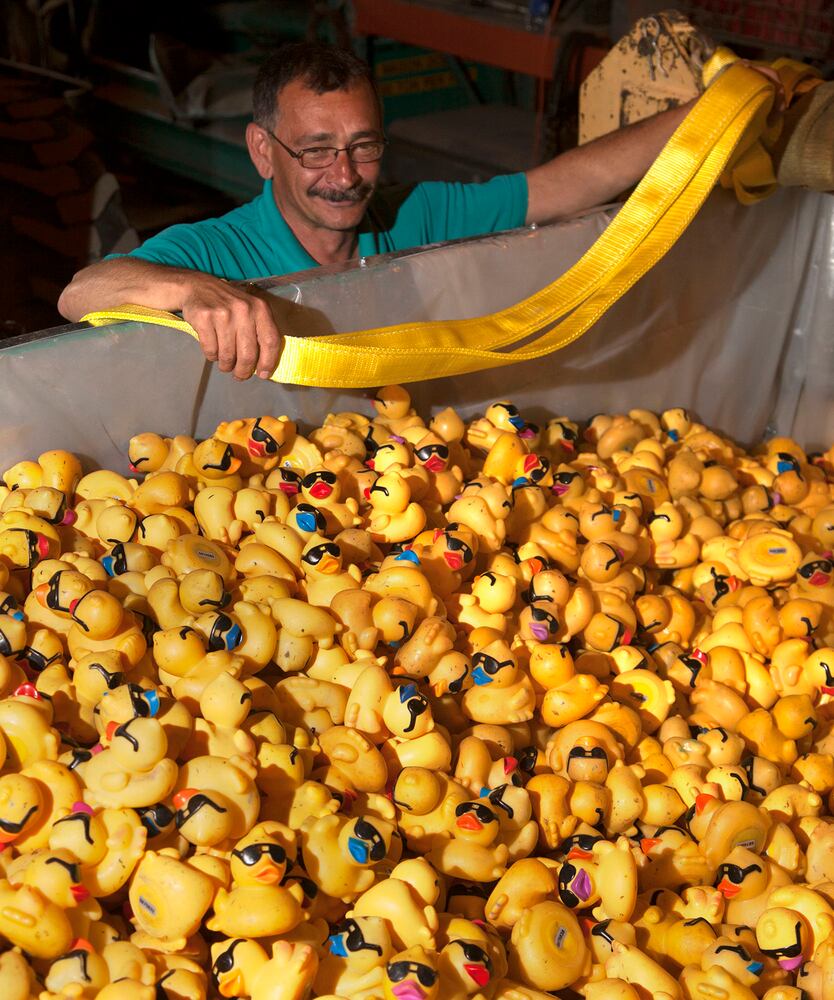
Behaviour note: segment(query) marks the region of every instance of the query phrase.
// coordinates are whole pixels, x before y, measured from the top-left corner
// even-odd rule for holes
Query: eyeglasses
[[[232,855],[240,859],[245,866],[251,867],[257,864],[266,855],[277,865],[285,864],[287,859],[285,849],[280,845],[268,843],[251,844],[242,850],[233,850]]]
[[[306,169],[322,169],[335,163],[340,152],[346,152],[352,163],[366,163],[378,161],[382,156],[387,143],[387,139],[373,140],[364,140],[353,143],[346,147],[310,147],[297,151],[292,149],[282,141],[269,129],[265,129],[268,135],[280,145],[290,156],[299,161],[300,165]]]
[[[412,961],[403,960],[387,964],[387,976],[391,982],[398,983],[405,979],[410,974],[415,976],[426,989],[431,989],[438,977],[438,973],[426,965]]]

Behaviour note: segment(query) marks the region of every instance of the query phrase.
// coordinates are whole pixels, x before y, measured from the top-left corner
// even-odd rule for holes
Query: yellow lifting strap
[[[560,278],[526,299],[497,313],[465,320],[421,322],[344,334],[300,338],[286,335],[277,369],[270,378],[278,383],[334,388],[363,388],[459,375],[541,357],[574,342],[675,244],[717,182],[751,154],[761,163],[756,144],[766,133],[776,88],[768,79],[739,63],[727,67],[697,102],[626,203],[587,253]],[[190,324],[170,313],[127,304],[116,309],[90,313],[83,319],[96,326],[129,319],[167,326],[198,336]],[[763,185],[756,171],[742,183],[744,189]],[[798,63],[790,64],[792,74],[799,78]]]

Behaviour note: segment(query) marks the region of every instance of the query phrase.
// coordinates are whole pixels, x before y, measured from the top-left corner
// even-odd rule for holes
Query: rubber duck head
[[[194,788],[183,788],[174,795],[173,804],[176,809],[175,822],[177,829],[182,836],[192,844],[203,847],[211,847],[228,838],[232,831],[234,818],[230,810],[230,804],[222,794],[213,790],[204,792]]]
[[[428,698],[419,692],[414,682],[408,682],[396,688],[387,698],[383,707],[383,721],[394,737],[405,739],[415,739],[426,734],[434,729],[434,720]]]
[[[417,463],[432,473],[437,474],[445,471],[449,464],[450,454],[448,443],[433,431],[422,436],[417,442],[414,449],[414,457]]]
[[[158,434],[151,432],[145,432],[134,436],[129,441],[128,450],[129,468],[131,472],[144,474],[157,471],[162,468],[168,456],[171,444]]]
[[[208,611],[220,611],[230,603],[230,596],[225,587],[225,583],[221,575],[211,570],[204,569],[190,571],[181,580],[179,586],[179,598],[185,611],[193,615],[201,615]]]
[[[100,590],[92,590],[72,603],[70,612],[73,620],[88,639],[97,640],[109,639],[115,635],[122,623],[125,611],[118,599],[106,591]]]
[[[235,456],[232,446],[228,443],[215,438],[209,438],[197,445],[193,453],[193,460],[199,475],[208,479],[220,479],[237,474],[241,466],[241,460]]]
[[[265,481],[266,488],[270,490],[276,490],[289,497],[295,496],[300,493],[303,476],[298,470],[287,466],[281,466],[270,471]]]
[[[492,805],[487,798],[475,801],[463,802],[457,805],[454,811],[455,815],[454,822],[451,833],[456,840],[463,840],[476,845],[488,847],[494,842],[498,835],[500,826],[497,808]]]
[[[395,472],[390,472],[379,476],[373,484],[367,491],[367,498],[375,512],[386,514],[395,514],[404,512],[411,499],[411,492],[407,482],[403,477]]]
[[[379,416],[386,420],[403,418],[409,414],[411,407],[411,398],[409,393],[404,387],[397,385],[390,385],[379,389],[373,400],[373,406]]]
[[[90,897],[90,892],[82,882],[81,869],[77,857],[68,850],[60,848],[36,851],[23,874],[23,883],[38,889],[49,899],[56,903],[64,909],[74,908]]]
[[[471,929],[462,930],[461,935],[451,938],[441,951],[439,956],[438,967],[445,980],[449,980],[460,992],[464,996],[479,994],[493,982],[494,968],[487,941],[477,935],[478,925],[471,925]]]
[[[383,982],[383,994],[386,1000],[435,1000],[439,995],[439,979],[435,956],[428,953],[420,946],[415,946],[391,956],[385,967],[385,976]]]
[[[312,469],[301,480],[301,492],[304,502],[314,505],[319,504],[324,505],[337,502],[341,495],[341,485],[337,475],[333,472],[324,468]]]
[[[751,851],[742,847],[735,847],[717,869],[713,884],[728,901],[737,898],[741,900],[751,899],[763,893],[768,885],[767,863]]]
[[[383,597],[372,607],[372,616],[374,627],[379,628],[381,641],[397,649],[411,637],[417,622],[421,610],[412,602],[402,597]]]
[[[107,849],[106,843],[108,836],[107,829],[99,813],[83,803],[76,803],[70,813],[57,819],[53,824],[49,839],[49,846],[52,851],[65,851],[85,866],[94,865],[102,860]]]
[[[669,439],[676,443],[682,440],[691,428],[692,424],[692,420],[689,413],[686,409],[679,407],[664,410],[660,417],[661,426],[666,432]]]
[[[715,967],[723,968],[739,983],[744,986],[753,987],[758,981],[763,970],[763,963],[755,959],[744,942],[728,936],[721,935],[706,949],[701,958],[701,964],[704,969]]]
[[[768,907],[760,917],[756,925],[756,940],[762,953],[776,960],[780,968],[788,972],[795,972],[811,954],[811,936],[804,917],[798,911],[784,907]]]
[[[232,850],[230,862],[231,875],[238,886],[279,885],[283,879],[289,864],[294,858],[288,856],[287,846],[294,838],[289,830],[278,823],[265,822],[257,824],[247,835],[237,842]]]
[[[32,569],[38,562],[57,555],[59,547],[48,535],[31,527],[20,526],[0,530],[0,559],[5,560],[8,565],[16,569]]]
[[[27,833],[41,821],[46,804],[41,789],[36,781],[22,774],[10,773],[0,777],[0,843],[4,846],[11,843]]]
[[[393,950],[390,933],[386,919],[372,916],[351,916],[335,926],[326,943],[330,954],[344,960],[349,968],[358,973],[368,972],[386,962]]]
[[[485,418],[495,427],[500,430],[515,434],[527,440],[533,439],[537,433],[537,428],[525,421],[516,406],[507,400],[501,400],[490,405],[485,412]]]
[[[319,535],[312,535],[304,547],[301,557],[301,564],[305,575],[320,576],[332,576],[341,572],[343,562],[341,546],[337,543]]]
[[[94,996],[110,983],[110,975],[108,965],[102,956],[95,950],[90,942],[81,937],[72,942],[71,950],[53,961],[45,978],[44,985],[50,995],[72,996],[74,986],[85,986]]]
[[[211,969],[211,979],[217,991],[221,996],[230,998],[248,994],[251,990],[254,977],[258,970],[267,963],[269,957],[267,953],[256,941],[238,938],[232,940],[226,939],[212,944],[211,949],[212,964]]]
[[[205,720],[224,729],[238,729],[248,717],[252,704],[252,692],[239,680],[229,673],[223,672],[207,684],[199,698],[200,712]]]
[[[449,568],[454,572],[461,572],[467,570],[473,563],[478,551],[477,536],[466,526],[456,523],[449,523],[445,529],[436,531],[432,551],[441,556]]]
[[[78,600],[93,589],[94,585],[86,575],[76,570],[58,570],[50,575],[47,581],[37,584],[34,588],[35,597],[40,605],[65,617],[69,616],[74,605]]]
[[[471,593],[477,600],[481,608],[488,613],[503,614],[511,610],[515,603],[517,591],[517,582],[515,578],[488,571],[474,578],[472,582]]]
[[[108,545],[112,546],[133,541],[136,535],[140,519],[138,514],[130,508],[122,504],[114,503],[106,507],[101,511],[96,519],[96,532],[101,540]]]
[[[254,460],[275,458],[279,453],[282,447],[293,439],[295,435],[295,424],[286,417],[278,417],[267,415],[256,419],[250,430],[246,443],[247,452]]]
[[[792,598],[785,602],[778,610],[778,620],[784,639],[796,638],[811,639],[819,627],[822,619],[823,606],[815,600],[803,598]]]
[[[834,585],[834,558],[829,553],[821,554],[811,552],[802,559],[797,572],[797,582],[800,589],[813,599],[816,594],[826,594]]]
[[[167,755],[168,742],[165,730],[157,719],[137,717],[120,724],[110,723],[108,735],[110,742],[110,748],[116,761],[129,772],[140,772],[149,770]]]
[[[488,685],[497,688],[508,687],[517,681],[518,659],[504,640],[495,640],[482,649],[474,653],[472,657],[472,679],[475,686],[484,687]]]
[[[371,867],[384,859],[389,851],[394,828],[390,823],[373,816],[360,816],[350,820],[342,829],[339,834],[340,847],[344,856],[351,859],[352,863],[360,867]]]
[[[168,673],[183,678],[206,657],[207,645],[202,635],[195,629],[189,626],[171,628],[155,632],[153,639],[153,657],[158,667]]]

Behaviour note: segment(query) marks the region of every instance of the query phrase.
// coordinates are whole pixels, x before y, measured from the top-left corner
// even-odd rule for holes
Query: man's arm
[[[77,273],[58,299],[58,309],[65,318],[76,322],[89,311],[111,308],[127,303],[136,303],[153,308],[180,312],[198,334],[201,347],[208,361],[217,361],[221,372],[233,372],[236,379],[246,379],[256,371],[259,377],[267,379],[277,365],[281,340],[269,307],[264,299],[219,278],[193,270],[171,267],[131,257],[121,257],[92,264]]]
[[[641,179],[692,106],[694,101],[604,136],[567,152],[542,165],[527,172],[528,198],[527,224],[546,224],[611,201]]]

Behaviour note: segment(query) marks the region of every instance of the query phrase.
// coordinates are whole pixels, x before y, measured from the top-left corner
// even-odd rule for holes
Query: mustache
[[[375,186],[365,183],[360,183],[351,188],[345,190],[333,189],[318,185],[313,185],[308,191],[308,195],[321,198],[334,203],[341,203],[346,202],[357,203],[367,199],[373,192]]]

